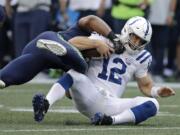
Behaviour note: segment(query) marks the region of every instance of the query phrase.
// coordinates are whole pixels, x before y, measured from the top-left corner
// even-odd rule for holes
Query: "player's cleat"
[[[100,113],[96,113],[91,119],[91,123],[95,125],[112,125],[113,120],[111,116],[108,116],[99,112]]]
[[[59,43],[55,41],[44,39],[40,39],[36,42],[38,43],[36,44],[38,48],[49,50],[51,52],[59,56],[63,56],[67,54],[67,51],[65,47]]]
[[[6,88],[5,87],[6,85],[4,81],[0,80],[0,89]]]
[[[34,120],[38,122],[41,122],[44,118],[44,117],[48,110],[49,106],[48,100],[47,100],[43,94],[36,94],[33,98],[32,102],[34,113]]]

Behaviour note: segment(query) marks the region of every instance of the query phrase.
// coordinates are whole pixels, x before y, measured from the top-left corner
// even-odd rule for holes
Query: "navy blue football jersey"
[[[67,41],[76,36],[90,36],[91,32],[87,30],[83,29],[78,26],[78,23],[77,23],[65,31],[61,31],[57,33],[60,34],[64,39],[65,40]]]

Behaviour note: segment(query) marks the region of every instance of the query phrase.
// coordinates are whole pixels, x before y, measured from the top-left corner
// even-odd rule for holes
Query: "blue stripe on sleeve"
[[[143,59],[139,62],[142,63],[146,61],[150,56],[151,58],[151,54],[148,55]]]
[[[146,51],[144,52],[136,58],[136,60],[140,60],[140,59],[149,52]]]

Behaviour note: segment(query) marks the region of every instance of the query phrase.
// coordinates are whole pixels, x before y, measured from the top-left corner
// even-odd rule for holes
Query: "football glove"
[[[107,38],[110,39],[111,42],[113,43],[115,52],[117,54],[122,54],[124,52],[125,48],[122,43],[121,44],[120,38],[119,38],[115,35],[113,31],[112,31],[108,34]]]

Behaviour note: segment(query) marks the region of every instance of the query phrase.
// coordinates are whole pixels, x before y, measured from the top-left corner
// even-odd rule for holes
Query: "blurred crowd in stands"
[[[6,13],[6,17],[4,21],[3,27],[0,28],[0,67],[2,67],[14,58],[20,55],[22,50],[26,44],[39,34],[45,31],[49,30],[58,31],[65,30],[69,27],[76,23],[77,20],[82,17],[90,14],[99,16],[106,21],[109,25],[116,33],[120,33],[123,26],[128,19],[134,16],[143,16],[151,22],[153,30],[152,42],[148,45],[147,49],[152,53],[153,58],[153,62],[150,70],[153,77],[155,81],[161,82],[165,80],[171,81],[172,80],[176,81],[180,81],[180,0],[0,0],[0,5],[3,6]]]

